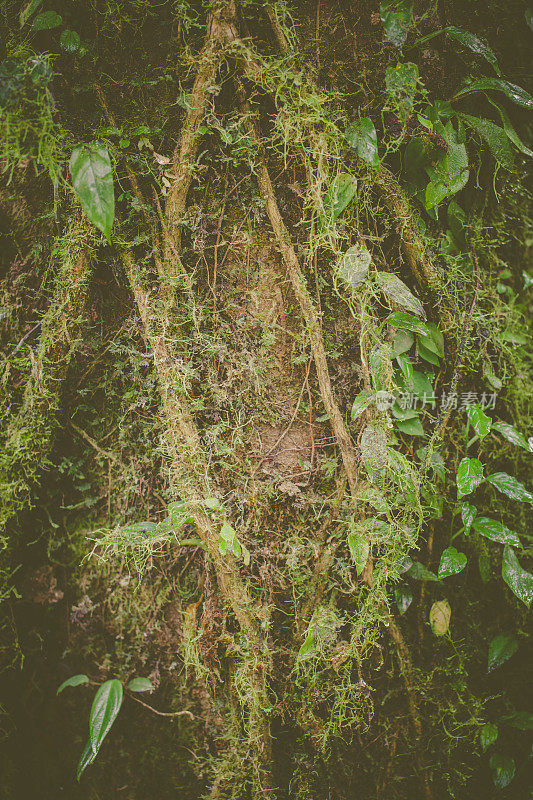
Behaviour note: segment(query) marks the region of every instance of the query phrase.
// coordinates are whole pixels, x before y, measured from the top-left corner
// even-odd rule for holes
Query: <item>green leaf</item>
[[[413,600],[413,594],[411,590],[407,585],[402,584],[395,587],[395,601],[399,612],[403,615],[407,610],[411,604]]]
[[[450,120],[445,126],[439,122],[435,124],[435,132],[443,137],[447,143],[448,152],[439,157],[434,165],[426,167],[426,171],[430,180],[426,190],[425,204],[428,211],[438,206],[442,200],[457,193],[467,185],[469,178],[469,166],[467,150],[461,138],[459,129],[457,132]]]
[[[521,152],[529,157],[533,157],[533,151],[526,147],[516,132],[505,109],[495,102],[491,97],[487,96],[487,98],[491,104],[491,105],[495,107],[499,113],[502,120],[504,131],[509,139],[517,148]]]
[[[470,32],[454,26],[449,26],[445,28],[447,35],[464,45],[476,54],[482,56],[494,69],[497,74],[502,75],[495,55],[488,45],[479,38]]]
[[[408,351],[412,346],[414,342],[414,336],[411,331],[403,330],[398,330],[395,335],[392,346],[392,354],[395,358]]]
[[[19,17],[20,27],[23,28],[27,21],[33,14],[42,4],[42,0],[30,0],[23,8],[20,13]]]
[[[459,464],[456,478],[457,488],[457,496],[459,498],[472,492],[480,485],[483,480],[483,466],[477,458],[472,458],[464,457]]]
[[[347,127],[345,135],[348,142],[356,151],[358,156],[363,160],[376,168],[380,165],[377,143],[377,134],[374,124],[370,118],[366,117],[358,120],[352,123]]]
[[[492,770],[493,770],[493,781],[495,786],[500,789],[503,789],[507,787],[513,779],[516,771],[515,760],[508,756],[498,753],[494,753],[491,757],[489,762]]]
[[[519,563],[514,551],[509,545],[505,545],[503,554],[502,567],[502,577],[516,597],[522,601],[529,608],[533,599],[533,575],[522,568]]]
[[[439,581],[438,577],[432,572],[425,567],[421,562],[414,561],[406,572],[409,577],[416,580],[422,580]]]
[[[512,499],[524,502],[533,502],[533,494],[526,489],[524,485],[514,478],[506,473],[498,472],[486,477],[488,481],[503,494]]]
[[[531,451],[525,436],[521,433],[512,425],[501,420],[495,420],[492,425],[492,430],[495,430],[511,443],[531,453]]]
[[[138,692],[153,691],[154,687],[150,679],[142,677],[135,677],[129,681],[127,687],[129,691],[134,692]]]
[[[88,765],[89,766],[94,760],[97,754],[93,751],[90,739],[87,743],[81,756],[77,768],[77,781],[79,782],[82,774]]]
[[[482,92],[495,91],[502,92],[512,101],[518,105],[529,110],[533,110],[533,98],[527,91],[516,85],[502,79],[494,78],[479,78],[471,81],[462,89],[456,94],[456,98],[475,92]]]
[[[522,711],[524,712],[517,712],[509,717],[506,717],[505,720],[507,724],[520,730],[533,730],[533,713]]]
[[[385,323],[403,330],[427,336],[430,336],[430,330],[426,324],[411,314],[402,312],[396,312],[391,314],[386,318]]]
[[[408,435],[417,436],[424,436],[425,434],[422,424],[417,416],[410,419],[403,420],[397,420],[395,424],[398,429],[403,433]]]
[[[497,740],[498,734],[498,728],[496,724],[492,723],[486,723],[481,727],[480,734],[480,741],[482,748],[484,752]]]
[[[375,278],[381,290],[385,295],[390,305],[397,305],[414,315],[425,318],[425,313],[421,302],[411,292],[404,282],[392,273],[386,272],[376,272]]]
[[[441,636],[446,634],[449,628],[451,616],[451,608],[449,602],[445,600],[434,602],[430,610],[429,619],[432,631],[437,636]]]
[[[203,500],[203,505],[210,510],[220,510],[222,507],[219,499],[215,497],[211,498],[207,498]]]
[[[77,674],[64,681],[57,689],[56,695],[59,695],[65,688],[70,687],[74,687],[79,685],[86,684],[89,682],[88,676],[84,674]]]
[[[370,544],[368,540],[356,533],[349,532],[348,537],[347,536],[350,553],[355,566],[357,575],[361,574],[367,563],[370,551]]]
[[[467,556],[463,553],[459,552],[453,547],[448,547],[443,551],[438,570],[438,578],[442,579],[451,575],[457,574],[463,570],[467,563]]]
[[[413,370],[413,374],[409,387],[418,398],[429,402],[434,396],[433,386],[425,374],[416,370]]]
[[[492,639],[489,646],[488,657],[488,671],[489,673],[504,663],[514,655],[518,648],[518,643],[514,636],[501,634]]]
[[[96,694],[91,709],[89,722],[90,742],[93,753],[97,754],[103,741],[108,733],[118,714],[123,701],[123,690],[121,682],[115,678],[107,681],[101,685]]]
[[[341,257],[337,267],[337,276],[350,286],[353,291],[357,290],[364,281],[368,273],[371,262],[371,255],[367,248],[361,245],[354,245],[347,250],[345,254]]]
[[[65,29],[62,33],[60,37],[60,45],[62,49],[69,53],[74,53],[80,49],[81,43],[80,35],[76,32],[71,30]]]
[[[376,400],[376,392],[372,390],[364,390],[357,394],[354,400],[351,411],[351,415],[352,421],[356,419]]]
[[[478,404],[474,404],[467,407],[467,416],[470,423],[474,429],[478,437],[482,439],[490,432],[492,421],[484,412],[483,408]]]
[[[414,22],[412,5],[404,0],[389,0],[380,4],[380,15],[387,38],[396,48],[401,49],[406,41],[408,32]]]
[[[73,150],[69,163],[74,189],[79,198],[83,209],[89,219],[106,237],[110,242],[110,234],[114,219],[114,190],[112,169],[108,151],[104,144],[97,143],[86,145],[80,145]]]
[[[399,366],[404,378],[407,383],[411,381],[413,376],[413,367],[412,362],[410,357],[404,354],[401,354],[396,357],[396,360]]]
[[[432,351],[428,349],[422,341],[422,336],[417,344],[418,355],[423,359],[429,363],[435,366],[439,366],[439,357]]]
[[[509,140],[505,130],[489,120],[468,115],[461,112],[459,116],[468,126],[481,136],[485,141],[494,158],[503,166],[507,169],[512,170],[514,166],[514,154],[512,149],[509,144]]]
[[[62,22],[62,17],[54,11],[48,11],[40,14],[35,17],[32,26],[33,30],[46,30],[58,27]]]
[[[516,533],[508,528],[500,522],[484,517],[478,517],[473,521],[473,526],[476,531],[488,539],[492,541],[505,544],[509,544],[520,547],[520,540]]]
[[[331,217],[332,221],[336,220],[349,204],[355,196],[357,189],[357,180],[351,175],[347,173],[339,173],[328,190],[324,199],[324,205],[327,215]]]
[[[316,636],[314,632],[309,632],[299,650],[297,658],[298,660],[302,660],[306,658],[312,657],[317,651],[317,645]]]
[[[464,501],[461,505],[461,516],[464,528],[464,532],[467,536],[469,532],[477,513],[476,507]]]

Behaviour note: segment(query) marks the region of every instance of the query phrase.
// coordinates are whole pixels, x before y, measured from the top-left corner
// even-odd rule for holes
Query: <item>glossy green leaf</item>
[[[380,4],[380,15],[387,38],[396,48],[401,49],[405,43],[408,33],[414,22],[413,11],[412,5],[404,0],[388,0]]]
[[[356,533],[349,532],[348,537],[347,536],[350,553],[358,575],[363,571],[367,563],[370,551],[370,544],[368,540]]]
[[[426,337],[420,337],[417,343],[417,350],[419,357],[431,364],[435,366],[439,366],[439,357],[423,343],[422,338],[427,341]]]
[[[425,313],[422,304],[419,299],[415,297],[403,281],[392,273],[386,272],[376,272],[375,277],[377,283],[381,290],[385,295],[390,305],[397,305],[414,315],[425,318]]]
[[[123,690],[121,682],[115,678],[107,681],[101,685],[96,694],[91,709],[89,721],[90,743],[94,754],[97,754],[103,741],[108,733],[118,714],[123,701]]]
[[[459,498],[472,492],[480,485],[483,480],[483,466],[477,458],[472,458],[465,457],[461,461],[458,467],[456,480],[457,486],[457,494]]]
[[[513,477],[503,472],[498,472],[486,477],[488,481],[503,494],[512,499],[524,502],[533,503],[533,495],[523,484]]]
[[[487,44],[478,37],[466,30],[453,26],[447,26],[445,29],[447,35],[454,39],[469,49],[476,54],[482,56],[494,69],[499,76],[501,73],[496,56]]]
[[[478,404],[474,404],[467,407],[467,416],[469,421],[479,438],[482,439],[490,432],[492,422],[491,418],[486,415],[482,407]]]
[[[425,434],[423,427],[417,414],[417,416],[410,419],[402,420],[397,420],[395,424],[399,431],[405,434],[415,436],[424,436]]]
[[[108,151],[104,144],[97,143],[77,146],[73,151],[69,163],[74,189],[79,198],[83,209],[89,219],[106,237],[110,242],[110,234],[114,219],[114,190],[112,169]]]
[[[518,643],[515,637],[510,635],[501,634],[493,638],[489,645],[488,658],[488,671],[489,673],[504,663],[514,655],[518,648]]]
[[[356,151],[359,157],[372,166],[377,167],[380,165],[377,142],[377,134],[374,124],[370,118],[366,117],[358,120],[352,123],[347,127],[345,135],[348,142]]]
[[[486,96],[492,106],[496,108],[501,118],[504,130],[508,138],[517,148],[521,152],[526,156],[533,157],[533,151],[524,145],[524,144],[516,132],[506,111],[506,110],[497,103],[490,96]]]
[[[74,53],[78,51],[81,45],[81,40],[79,34],[76,32],[71,30],[65,29],[62,33],[60,37],[60,45],[62,49],[66,52],[70,53]]]
[[[435,636],[442,636],[446,634],[449,628],[451,617],[451,608],[449,602],[446,600],[442,600],[434,603],[431,607],[429,615],[429,619],[432,631]]]
[[[429,570],[420,562],[414,561],[406,572],[409,577],[416,580],[421,580],[438,581],[438,577],[434,573]]]
[[[317,650],[317,643],[316,636],[314,632],[309,632],[299,650],[298,655],[298,660],[303,660],[303,659],[311,657],[316,654]]]
[[[493,770],[493,781],[495,786],[500,789],[504,789],[510,784],[514,777],[516,770],[515,760],[509,756],[499,753],[494,753],[491,757],[489,762],[492,770]]]
[[[446,198],[452,196],[465,187],[469,179],[469,166],[467,150],[460,135],[460,131],[455,129],[450,120],[444,126],[440,122],[435,125],[435,132],[445,139],[447,146],[447,153],[440,156],[434,164],[425,168],[430,181],[426,189],[425,206],[428,211],[437,207]]]
[[[533,110],[533,97],[521,87],[499,78],[479,78],[471,81],[462,89],[456,94],[456,98],[475,92],[482,92],[495,91],[504,93],[509,99],[518,105],[529,110]]]
[[[412,332],[407,330],[398,330],[395,334],[392,346],[392,355],[396,357],[408,351],[414,343],[414,336]]]
[[[480,734],[480,741],[483,751],[485,751],[497,740],[498,734],[498,726],[493,723],[486,723],[481,727]]]
[[[347,173],[339,173],[328,190],[324,199],[324,206],[326,214],[331,217],[332,221],[335,221],[351,202],[355,196],[357,189],[357,180],[351,175]]]
[[[89,680],[88,676],[84,674],[76,674],[63,682],[57,689],[56,695],[59,695],[65,688],[70,687],[87,684]]]
[[[62,17],[54,11],[46,11],[36,16],[33,21],[32,27],[34,31],[54,29],[62,24]]]
[[[531,452],[529,445],[524,435],[518,431],[514,426],[501,420],[497,420],[492,423],[492,430],[496,430],[498,432],[509,442],[529,452]]]
[[[91,741],[89,740],[86,745],[79,760],[77,768],[77,781],[79,782],[82,774],[86,768],[88,766],[93,762],[96,757],[96,753],[92,750]]]
[[[461,516],[466,536],[470,532],[473,522],[477,514],[477,510],[476,507],[464,501],[461,505]]]
[[[368,273],[371,262],[371,254],[365,246],[361,245],[354,245],[347,250],[345,254],[341,257],[337,267],[337,275],[342,280],[354,291],[358,289],[364,281]]]
[[[403,615],[407,610],[410,606],[413,600],[413,594],[411,590],[406,584],[401,584],[396,586],[394,591],[395,595],[395,600],[399,613]]]
[[[430,336],[430,330],[426,324],[427,323],[422,322],[415,316],[411,314],[402,312],[396,312],[391,314],[386,318],[385,323],[403,330],[421,334],[421,335]]]
[[[407,383],[412,380],[413,374],[413,367],[411,358],[404,353],[397,356],[396,360],[400,369],[404,379]]]
[[[522,601],[529,608],[533,599],[533,575],[521,567],[514,551],[510,545],[505,545],[504,550],[502,564],[502,577],[516,597]]]
[[[486,538],[498,543],[509,544],[520,547],[520,540],[516,533],[508,528],[500,522],[484,517],[478,517],[473,521],[473,526],[475,530]]]
[[[356,419],[376,400],[376,392],[372,390],[363,390],[358,393],[354,399],[351,411],[351,415],[352,421]]]
[[[24,6],[19,15],[20,28],[22,28],[26,23],[29,19],[42,4],[42,0],[29,0],[29,2]]]
[[[463,553],[457,551],[455,547],[448,547],[443,551],[438,570],[438,578],[442,579],[451,575],[457,574],[463,570],[467,563],[467,556]]]
[[[514,153],[510,146],[508,137],[504,129],[487,119],[475,117],[461,113],[460,118],[465,124],[481,136],[485,141],[494,158],[503,166],[510,171],[514,168]]]
[[[154,687],[150,679],[142,677],[135,677],[129,681],[127,687],[129,691],[134,692],[138,692],[153,691]]]

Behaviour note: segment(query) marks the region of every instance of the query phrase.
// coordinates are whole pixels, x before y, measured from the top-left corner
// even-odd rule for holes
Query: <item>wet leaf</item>
[[[336,220],[354,198],[357,190],[357,180],[351,175],[347,173],[339,173],[328,190],[324,199],[324,207],[327,215],[331,217],[332,221]]]
[[[77,781],[79,782],[82,774],[88,765],[89,766],[94,760],[97,754],[93,751],[90,739],[87,743],[81,756],[77,768]]]
[[[495,91],[504,93],[509,99],[518,105],[529,110],[533,110],[533,97],[526,91],[522,88],[505,80],[496,78],[479,78],[471,81],[462,89],[456,94],[456,98],[475,92],[482,92]]]
[[[525,570],[521,567],[515,554],[510,545],[505,545],[504,550],[502,564],[502,576],[504,580],[515,595],[519,599],[529,608],[533,599],[533,575]]]
[[[103,741],[108,733],[116,718],[122,705],[123,695],[123,690],[121,681],[114,679],[107,681],[101,685],[96,694],[91,709],[89,721],[90,743],[94,754],[97,754]]]
[[[298,655],[298,660],[302,660],[306,658],[312,657],[316,653],[317,649],[317,645],[316,636],[314,632],[309,632],[299,650]]]
[[[486,477],[489,482],[503,494],[512,499],[524,502],[533,503],[533,494],[525,488],[525,486],[513,477],[504,472],[499,472]]]
[[[56,695],[59,695],[65,688],[70,687],[74,687],[79,685],[88,684],[89,680],[88,676],[84,674],[76,674],[63,682],[57,689]]]
[[[97,143],[86,145],[80,145],[73,150],[69,163],[74,189],[79,198],[83,209],[89,219],[106,237],[110,242],[110,234],[114,219],[114,190],[112,169],[108,151],[104,144]]]
[[[446,34],[475,53],[483,57],[494,69],[499,76],[501,73],[496,56],[487,44],[478,37],[466,30],[453,26],[449,26],[445,28]]]
[[[352,421],[356,419],[376,400],[376,392],[372,390],[364,390],[357,394],[354,400],[351,411],[351,415]]]
[[[509,442],[531,453],[531,451],[525,436],[521,433],[512,425],[501,420],[497,420],[492,423],[492,430],[496,430],[498,432]]]
[[[486,538],[492,541],[505,544],[509,544],[520,547],[520,540],[516,533],[508,528],[500,522],[484,517],[478,517],[473,522],[473,526],[475,530]]]
[[[498,728],[496,724],[492,723],[485,723],[482,727],[480,731],[480,741],[482,748],[484,752],[495,742],[498,736]]]
[[[425,313],[422,304],[411,292],[404,282],[392,273],[384,272],[376,272],[375,278],[380,288],[385,295],[390,305],[397,305],[409,312],[424,319]]]
[[[358,120],[352,123],[347,127],[345,135],[348,142],[356,151],[359,157],[366,162],[375,167],[380,165],[377,142],[377,134],[374,124],[370,118],[366,117]]]
[[[414,342],[414,336],[412,332],[407,330],[398,330],[394,337],[392,348],[392,354],[396,357],[408,351],[412,346]]]
[[[455,547],[448,547],[443,551],[438,570],[438,578],[441,579],[461,572],[465,567],[467,563],[467,556],[463,553],[457,551]]]
[[[471,458],[465,457],[460,462],[458,468],[456,481],[457,485],[457,494],[459,498],[472,492],[480,485],[483,480],[483,466],[477,458]]]
[[[406,571],[405,575],[406,574],[411,578],[417,580],[423,580],[438,581],[438,577],[434,573],[429,570],[420,562],[414,561],[411,565]]]
[[[488,671],[489,673],[504,663],[514,655],[518,648],[518,643],[514,636],[501,634],[497,636],[490,642],[488,654]]]
[[[389,0],[380,4],[380,15],[387,38],[396,48],[401,49],[406,41],[408,33],[414,22],[412,5],[404,0]]]
[[[411,314],[402,312],[394,312],[386,318],[385,323],[403,330],[428,336],[430,336],[430,331],[427,325]]]
[[[482,439],[490,432],[492,421],[484,412],[482,408],[479,404],[475,404],[467,407],[467,416],[470,423],[474,429],[478,437]]]
[[[54,11],[46,11],[36,16],[33,21],[32,27],[34,31],[54,29],[62,24],[62,17]]]
[[[449,602],[445,600],[434,602],[430,610],[429,619],[432,631],[437,636],[441,636],[446,634],[449,628],[451,617],[451,608]]]
[[[476,507],[464,501],[461,506],[461,515],[462,521],[465,529],[465,533],[467,536],[469,532],[477,513]]]
[[[508,137],[504,129],[495,124],[491,121],[486,119],[475,117],[462,113],[460,116],[461,120],[484,139],[490,151],[495,159],[508,170],[514,169],[514,154],[509,142]]]

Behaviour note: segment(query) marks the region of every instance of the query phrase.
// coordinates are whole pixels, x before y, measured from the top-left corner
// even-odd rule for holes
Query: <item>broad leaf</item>
[[[348,533],[348,544],[351,556],[355,566],[358,576],[364,569],[368,560],[370,549],[370,542],[356,533]]]
[[[453,547],[448,547],[443,551],[438,570],[438,578],[441,579],[461,572],[465,567],[467,563],[467,556],[463,553],[459,552]]]
[[[472,526],[474,520],[477,514],[477,508],[474,506],[464,501],[461,506],[461,516],[464,528],[464,532],[467,536]]]
[[[480,741],[483,751],[486,751],[496,740],[498,736],[498,728],[496,724],[492,723],[485,723],[482,727],[480,731]]]
[[[389,40],[396,48],[401,49],[406,41],[408,32],[414,22],[412,5],[404,0],[388,0],[380,5],[380,14],[386,35]]]
[[[520,547],[520,540],[516,533],[508,528],[500,522],[484,517],[477,517],[473,522],[473,526],[476,531],[488,539],[495,542],[512,545]]]
[[[474,429],[478,437],[482,439],[490,432],[492,420],[484,412],[482,408],[479,404],[475,404],[467,407],[467,416],[470,423]]]
[[[408,586],[401,584],[403,585],[396,586],[394,591],[395,593],[395,600],[398,610],[400,614],[404,614],[407,610],[411,604],[413,600],[413,594],[411,590]]]
[[[518,431],[512,425],[501,420],[497,420],[492,423],[492,430],[495,430],[511,443],[529,452],[531,452],[527,441],[524,435]]]
[[[425,318],[424,310],[421,302],[411,292],[404,282],[395,275],[387,272],[376,272],[375,278],[380,288],[385,295],[390,305],[395,305],[399,306],[412,314]]]
[[[426,324],[411,314],[402,312],[394,312],[386,318],[385,323],[397,328],[426,336],[430,336],[430,330]]]
[[[411,381],[408,385],[410,390],[420,399],[427,402],[431,402],[434,397],[434,390],[431,383],[424,373],[414,370]]]
[[[86,768],[88,766],[95,760],[96,754],[93,750],[91,745],[91,741],[89,740],[86,745],[79,760],[77,768],[77,781],[79,782],[82,774]]]
[[[533,503],[533,494],[525,488],[525,486],[513,477],[504,472],[499,472],[486,477],[489,482],[503,494],[512,499],[524,502]]]
[[[349,285],[352,290],[357,290],[364,281],[368,273],[371,262],[371,255],[367,248],[362,245],[354,245],[347,250],[340,260],[337,267],[337,276]]]
[[[506,755],[500,753],[496,753],[491,756],[489,763],[493,772],[493,781],[495,786],[500,789],[503,789],[507,787],[513,779],[516,771],[516,767],[514,759]]]
[[[114,219],[114,190],[112,169],[108,151],[104,144],[97,143],[86,145],[80,145],[73,150],[69,163],[74,189],[79,198],[83,209],[89,219],[106,237],[110,242],[110,234]]]
[[[324,206],[326,214],[332,221],[336,220],[349,204],[355,196],[357,189],[357,180],[351,175],[347,173],[341,173],[336,176],[326,194],[324,201]]]
[[[403,433],[408,435],[417,436],[424,436],[425,434],[423,427],[417,414],[417,416],[410,419],[403,420],[397,420],[395,424],[398,429]]]
[[[514,594],[529,608],[533,599],[533,575],[522,568],[519,563],[514,551],[510,545],[505,545],[504,550],[502,564],[502,577]]]
[[[62,24],[62,17],[54,11],[46,11],[36,16],[31,27],[36,31],[53,29]]]
[[[402,123],[406,123],[413,111],[416,94],[418,90],[419,78],[419,73],[417,65],[408,61],[407,63],[399,63],[394,67],[387,67],[385,75],[386,90],[392,100],[394,109]],[[411,170],[415,168],[415,164],[411,162]]]
[[[514,636],[501,634],[497,636],[490,642],[488,654],[488,671],[489,673],[504,663],[514,655],[518,648],[518,643]]]
[[[356,419],[376,400],[376,392],[372,390],[364,390],[357,394],[354,400],[351,411],[351,415],[352,421]]]
[[[426,361],[431,364],[435,366],[439,366],[439,357],[430,349],[424,344],[424,341],[431,341],[426,337],[419,337],[417,343],[417,351],[419,356]]]
[[[445,126],[438,122],[435,126],[435,132],[445,139],[447,146],[447,152],[439,157],[435,164],[425,168],[430,180],[426,189],[425,206],[428,211],[437,207],[445,198],[455,194],[465,187],[469,179],[469,165],[467,151],[458,131],[456,131],[450,120]]]
[[[395,358],[408,351],[412,346],[414,342],[414,336],[412,332],[407,330],[398,330],[395,334],[392,346],[392,354]]]
[[[449,602],[445,600],[434,602],[430,610],[429,619],[432,631],[437,636],[441,636],[446,634],[449,628],[451,616],[451,608]]]
[[[89,680],[88,676],[84,674],[76,674],[63,682],[57,689],[56,695],[59,695],[65,688],[70,687],[74,687],[79,685],[88,684]]]
[[[60,37],[60,45],[62,49],[66,52],[70,53],[74,53],[79,50],[81,45],[81,41],[80,37],[78,33],[74,31],[66,29],[62,33]]]
[[[454,26],[449,26],[444,29],[449,36],[468,48],[473,52],[483,57],[494,69],[497,74],[501,74],[496,56],[486,43],[470,32]]]
[[[347,127],[345,135],[348,142],[356,151],[359,157],[366,162],[375,167],[380,166],[380,161],[378,153],[376,130],[374,124],[370,118],[366,117],[358,120],[352,123]]]
[[[477,458],[472,458],[464,457],[459,464],[456,478],[457,488],[457,496],[459,498],[472,492],[480,485],[483,480],[483,466]]]
[[[456,98],[475,92],[480,92],[495,91],[502,92],[511,100],[518,105],[523,107],[529,110],[533,110],[533,97],[521,87],[504,80],[496,78],[479,78],[471,81],[462,89],[456,94]]]
[[[123,701],[123,690],[121,681],[114,679],[107,681],[101,685],[96,694],[92,705],[89,722],[90,742],[93,753],[97,754],[103,741],[108,733],[118,714]]]
[[[422,563],[415,561],[410,566],[406,571],[405,575],[406,574],[411,578],[417,580],[423,580],[438,581],[438,577],[432,572],[425,567]]]
[[[302,660],[306,658],[312,657],[316,653],[317,649],[317,645],[316,636],[314,632],[309,632],[299,650],[298,655],[298,660]]]
[[[512,170],[514,166],[514,153],[510,146],[508,137],[504,129],[495,124],[489,120],[468,115],[461,112],[460,118],[472,129],[482,137],[485,141],[494,158],[503,166],[508,170]]]
[[[134,692],[138,692],[153,691],[154,687],[150,679],[142,677],[135,677],[129,681],[127,686],[128,690]]]

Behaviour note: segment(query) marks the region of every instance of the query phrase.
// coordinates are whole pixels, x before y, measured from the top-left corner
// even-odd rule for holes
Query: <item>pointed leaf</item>
[[[477,508],[464,501],[461,506],[461,516],[464,528],[465,535],[468,535],[469,532],[477,513]]]
[[[520,599],[529,608],[533,599],[533,575],[525,570],[521,567],[513,550],[509,545],[505,545],[504,550],[502,564],[502,577],[519,600]]]
[[[430,336],[430,330],[426,324],[411,314],[402,312],[396,312],[391,314],[386,318],[385,323],[398,328],[404,331],[408,331],[426,336]]]
[[[351,415],[352,421],[356,419],[376,400],[376,392],[372,390],[363,390],[357,394],[354,400],[351,411]]]
[[[482,56],[494,69],[497,74],[501,74],[497,60],[495,55],[488,45],[479,38],[470,32],[454,26],[449,26],[445,28],[446,32],[449,36],[468,48],[474,53]]]
[[[439,581],[436,575],[425,567],[422,563],[415,561],[410,566],[406,571],[405,575],[406,574],[413,579],[418,580],[422,580]]]
[[[74,189],[79,198],[83,209],[89,219],[106,237],[110,242],[110,234],[114,219],[114,190],[112,169],[108,151],[104,144],[97,143],[86,145],[80,145],[73,150],[69,163]]]
[[[508,137],[504,129],[487,119],[475,117],[462,113],[461,112],[460,117],[468,126],[482,137],[485,141],[494,158],[508,170],[512,170],[514,166],[514,153],[510,146]]]
[[[456,94],[456,98],[475,92],[480,92],[495,91],[502,92],[511,100],[515,103],[529,110],[533,110],[533,97],[521,87],[504,80],[496,78],[480,78],[472,81],[468,84]]]
[[[489,646],[488,657],[488,671],[489,673],[507,661],[518,650],[518,643],[514,636],[501,634],[493,638]]]
[[[495,786],[500,789],[503,789],[507,787],[513,779],[516,771],[516,767],[514,759],[506,755],[500,753],[496,753],[491,756],[489,763],[493,772],[493,781]]]
[[[467,563],[467,556],[463,553],[459,552],[453,547],[448,547],[443,551],[438,570],[438,578],[441,579],[460,572],[464,569]]]
[[[525,486],[513,477],[504,472],[499,472],[486,477],[489,482],[503,494],[514,500],[533,503],[533,494],[525,488]]]
[[[409,312],[422,318],[425,318],[425,313],[421,302],[411,292],[404,282],[392,273],[384,272],[376,272],[375,278],[380,288],[385,295],[390,305],[397,305]]]
[[[467,407],[467,416],[470,423],[474,429],[478,437],[482,440],[490,431],[492,422],[491,418],[486,415],[479,404],[474,404]]]
[[[529,452],[531,452],[529,445],[524,435],[518,431],[512,425],[501,420],[497,420],[492,423],[492,430],[495,430],[511,443]]]
[[[374,124],[370,118],[366,117],[358,120],[352,123],[347,127],[345,135],[348,142],[356,151],[359,157],[366,162],[375,167],[380,166],[380,161],[378,153],[376,130]]]
[[[300,660],[311,657],[316,653],[317,649],[317,645],[316,636],[314,632],[309,632],[299,650],[297,659]]]
[[[500,522],[484,517],[478,517],[473,522],[473,526],[476,531],[488,539],[495,542],[512,545],[520,547],[520,540],[516,533],[508,528]]]
[[[62,22],[62,17],[54,11],[47,11],[40,14],[35,17],[32,26],[33,30],[39,31],[40,30],[47,30],[57,28]]]
[[[465,457],[460,462],[458,468],[456,481],[457,485],[457,496],[459,498],[472,492],[480,485],[483,480],[483,466],[477,458],[471,458]]]
[[[404,614],[407,610],[411,604],[413,600],[413,594],[411,590],[408,586],[404,585],[400,585],[395,588],[395,601],[400,614]]]
[[[123,695],[123,691],[122,684],[116,678],[108,681],[101,685],[96,694],[91,709],[89,722],[90,738],[91,747],[96,756],[102,743],[108,733],[118,714],[122,703]]]
[[[88,766],[95,760],[96,754],[93,750],[91,745],[91,741],[89,740],[86,745],[83,751],[78,764],[77,769],[77,781],[79,782],[82,774],[86,768]]]
[[[88,676],[84,674],[77,674],[64,681],[57,689],[56,695],[59,695],[65,688],[70,687],[74,687],[79,685],[88,684],[89,680]]]
[[[380,5],[380,14],[386,35],[389,40],[396,48],[401,49],[406,41],[408,32],[414,22],[412,5],[404,0],[388,0]]]
[[[337,269],[337,276],[350,286],[352,290],[357,290],[364,281],[368,273],[371,262],[371,255],[367,248],[361,245],[354,245],[347,250],[340,260]]]

